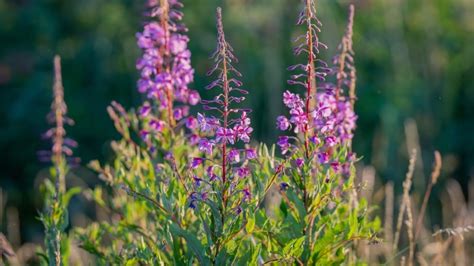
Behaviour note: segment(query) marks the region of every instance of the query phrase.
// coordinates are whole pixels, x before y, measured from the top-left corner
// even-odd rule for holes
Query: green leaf
[[[302,237],[295,239],[291,240],[288,244],[287,243],[283,249],[283,251],[282,255],[289,257],[300,257],[304,250],[304,245],[303,245],[306,238],[306,236],[302,236]]]
[[[205,255],[205,248],[197,238],[196,236],[182,229],[175,224],[173,223],[171,224],[170,225],[170,229],[172,234],[179,236],[185,239],[190,249],[198,259],[200,265],[210,265],[210,261]]]
[[[79,194],[81,192],[81,188],[79,187],[74,187],[70,189],[63,195],[63,202],[64,206],[66,206],[68,205],[70,201],[73,196]]]
[[[255,219],[253,217],[249,217],[246,225],[246,230],[250,235],[253,231],[255,226]]]

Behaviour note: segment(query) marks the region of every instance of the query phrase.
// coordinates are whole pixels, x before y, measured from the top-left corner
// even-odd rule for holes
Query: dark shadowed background
[[[65,98],[69,106],[69,114],[77,123],[67,131],[80,145],[76,152],[85,166],[91,159],[110,160],[109,141],[118,137],[105,111],[109,101],[116,100],[128,108],[137,106],[141,99],[135,87],[137,76],[134,63],[140,52],[135,43],[135,33],[141,29],[142,2],[129,0],[83,0],[79,1],[39,0],[0,0],[0,231],[6,233],[13,245],[29,241],[41,241],[42,228],[37,216],[42,204],[38,186],[47,165],[37,162],[36,152],[48,147],[39,137],[48,127],[45,118],[51,102],[52,60],[55,53],[62,55]],[[414,188],[422,193],[436,148],[443,154],[444,164],[442,178],[434,193],[440,193],[447,178],[455,178],[464,185],[474,176],[474,0],[360,0],[355,2],[356,9],[354,42],[358,79],[356,112],[360,115],[353,149],[363,157],[361,164],[374,165],[381,183],[392,180],[399,189],[407,167],[407,150],[413,147],[420,149],[423,163],[418,165]],[[184,0],[185,22],[189,29],[192,63],[196,70],[194,86],[205,97],[210,94],[202,89],[210,80],[204,75],[210,64],[208,56],[215,47],[215,26],[214,11],[217,6],[223,6],[226,34],[240,60],[238,67],[244,75],[243,80],[251,93],[246,103],[251,108],[256,140],[271,144],[276,140],[275,117],[285,111],[282,107],[282,92],[288,88],[286,67],[301,59],[292,57],[290,40],[299,32],[294,23],[300,7],[297,0]],[[344,31],[349,1],[319,0],[319,17],[324,24],[321,39],[332,48],[321,55],[328,61]],[[72,182],[92,185],[99,182],[86,168],[78,168]],[[438,197],[433,197],[430,206],[437,206]],[[438,215],[433,207],[430,215]]]

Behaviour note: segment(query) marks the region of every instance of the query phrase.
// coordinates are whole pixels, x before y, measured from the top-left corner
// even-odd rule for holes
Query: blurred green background
[[[38,191],[39,175],[48,166],[37,162],[36,152],[48,147],[39,137],[48,127],[44,118],[50,106],[53,73],[52,58],[56,53],[62,56],[65,98],[69,106],[69,114],[77,123],[67,131],[80,145],[76,152],[85,164],[92,159],[108,160],[110,156],[108,141],[118,137],[105,111],[109,102],[115,99],[128,108],[136,106],[142,101],[134,86],[138,75],[134,64],[140,52],[135,43],[135,33],[141,29],[142,2],[129,0],[83,0],[79,1],[53,0],[0,0],[0,188],[0,231],[5,232],[16,226],[21,233],[17,242],[40,241],[42,228],[36,217],[41,207],[41,199]],[[356,9],[354,42],[358,75],[358,101],[356,107],[359,118],[353,149],[363,157],[362,164],[374,166],[381,181],[393,180],[399,188],[407,166],[407,147],[420,147],[425,168],[419,167],[414,187],[423,193],[424,181],[433,159],[432,152],[438,148],[444,156],[443,178],[455,178],[465,185],[474,174],[474,0],[360,0],[355,2]],[[243,80],[251,93],[245,104],[251,107],[256,140],[272,144],[276,138],[275,117],[283,112],[281,94],[286,89],[287,67],[301,59],[292,57],[290,40],[299,32],[295,22],[300,6],[300,0],[184,0],[185,22],[189,29],[192,63],[196,70],[194,86],[205,96],[209,94],[203,89],[210,79],[204,75],[211,64],[207,57],[215,47],[215,26],[214,11],[217,6],[224,7],[224,22],[228,39],[233,45],[240,60],[238,67],[244,75]],[[319,0],[319,17],[324,24],[321,39],[332,48],[321,55],[329,61],[344,31],[349,1]],[[91,185],[99,181],[83,168],[80,181]],[[7,222],[9,212],[18,213],[18,221]]]

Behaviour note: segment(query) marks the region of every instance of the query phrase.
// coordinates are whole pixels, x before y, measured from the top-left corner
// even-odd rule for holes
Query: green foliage
[[[54,179],[46,179],[42,188],[45,200],[44,205],[44,212],[40,214],[39,218],[42,222],[45,229],[45,242],[46,252],[40,251],[40,256],[44,265],[69,265],[70,249],[70,240],[65,232],[69,224],[69,219],[68,208],[71,198],[81,192],[80,187],[75,187],[65,190],[64,191],[65,184],[59,184],[66,176],[69,170],[65,158],[61,158],[63,159],[53,167],[51,167],[51,175]]]

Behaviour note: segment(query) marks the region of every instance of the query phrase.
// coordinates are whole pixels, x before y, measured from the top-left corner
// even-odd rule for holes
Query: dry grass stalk
[[[425,215],[426,210],[429,198],[433,187],[437,182],[438,179],[440,175],[442,164],[442,159],[441,154],[437,151],[435,151],[434,154],[435,159],[432,172],[431,175],[431,179],[426,190],[423,201],[419,216],[418,216],[415,234],[415,240],[418,238],[422,227],[424,215]]]
[[[391,253],[391,247],[393,243],[393,227],[392,222],[393,224],[394,204],[394,187],[393,182],[388,182],[385,186],[385,208],[384,231],[384,236],[385,240],[388,244],[385,249],[386,257],[389,257]]]
[[[409,242],[409,249],[408,264],[409,266],[413,265],[413,261],[415,248],[414,231],[413,214],[412,215],[411,200],[409,196],[409,195],[404,194],[404,201],[406,201],[406,208],[407,218],[406,223],[407,227],[407,231]]]
[[[409,202],[409,193],[412,183],[413,176],[415,168],[416,158],[417,151],[414,149],[411,154],[410,157],[408,171],[406,175],[406,178],[403,184],[403,199],[401,204],[397,221],[397,225],[392,249],[394,253],[396,253],[400,236],[401,229],[403,221],[403,218],[406,207],[407,202],[406,198],[407,198]]]
[[[417,260],[419,265],[423,266],[427,266],[429,265],[428,263],[421,253],[417,253]]]

